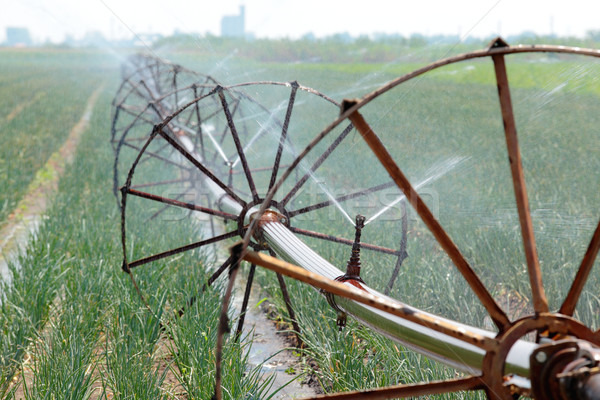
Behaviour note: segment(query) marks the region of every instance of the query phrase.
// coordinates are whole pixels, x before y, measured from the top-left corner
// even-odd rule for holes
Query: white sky
[[[500,34],[506,36],[529,30],[541,34],[573,35],[583,37],[588,30],[600,30],[600,2],[593,0],[413,0],[409,1],[391,0],[244,0],[4,0],[0,0],[0,42],[4,40],[6,27],[27,27],[35,41],[61,42],[68,33],[78,39],[87,31],[99,31],[110,39],[130,37],[135,33],[157,32],[168,35],[175,31],[220,34],[221,16],[237,14],[239,5],[246,4],[246,30],[260,37],[286,37],[297,38],[310,31],[319,37],[340,32],[348,32],[353,35],[378,32],[397,33],[407,36],[413,33],[434,34],[456,34],[483,37]]]

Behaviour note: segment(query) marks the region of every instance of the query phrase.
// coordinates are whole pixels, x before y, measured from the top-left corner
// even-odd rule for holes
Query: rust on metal
[[[548,304],[543,286],[530,211],[520,151],[517,137],[517,133],[505,64],[503,55],[492,55],[495,71],[499,98],[506,139],[508,154],[519,218],[529,277],[533,300],[533,305],[536,312],[548,312]]]
[[[600,337],[580,322],[570,317],[558,314],[548,313],[538,313],[538,314],[521,319],[513,323],[511,327],[497,336],[498,346],[494,351],[488,351],[484,357],[483,368],[483,377],[486,384],[486,392],[489,399],[507,400],[513,399],[513,395],[505,385],[504,368],[507,355],[515,342],[530,332],[550,331],[565,336],[570,336],[585,343],[592,343],[596,345],[600,344]]]
[[[344,392],[340,393],[317,396],[303,399],[308,400],[329,399],[334,400],[377,400],[415,397],[420,396],[426,396],[463,391],[475,391],[484,389],[484,384],[481,377],[473,376],[468,377],[414,384],[394,385],[382,388],[369,389],[361,391]]]
[[[262,249],[268,249],[268,245],[264,239],[262,233],[262,228],[269,223],[278,222],[286,225],[290,224],[288,218],[281,213],[272,209],[270,209],[265,211],[262,215],[258,216],[257,212],[252,213],[249,218],[250,224],[247,226],[243,226],[243,229],[238,229],[240,232],[240,236],[244,237],[243,236],[244,230],[248,229],[249,225],[254,223],[258,227],[254,231],[254,238]],[[241,221],[244,217],[245,213],[244,210],[240,216]],[[242,221],[237,222],[241,223]]]
[[[494,350],[497,346],[496,340],[474,332],[467,331],[452,324],[424,313],[418,310],[377,296],[311,272],[282,260],[247,249],[243,253],[242,258],[247,261],[306,283],[330,293],[350,299],[407,320],[486,350]]]
[[[360,274],[361,267],[360,252],[361,242],[360,244],[362,230],[365,224],[365,217],[359,214],[355,219],[355,238],[352,246],[351,255],[347,263],[345,274],[336,278],[336,281],[343,282],[348,282],[359,289],[363,289],[360,283],[365,283]]]
[[[600,247],[600,222],[599,222],[593,235],[587,250],[585,254],[569,291],[559,311],[559,312],[566,315],[572,316],[575,310],[576,305],[585,284],[597,257]]]
[[[287,218],[283,214],[271,209],[266,211],[260,217],[257,222],[257,226],[260,230],[266,223],[278,222],[287,225]],[[254,221],[258,213],[254,213],[250,215],[250,222]]]

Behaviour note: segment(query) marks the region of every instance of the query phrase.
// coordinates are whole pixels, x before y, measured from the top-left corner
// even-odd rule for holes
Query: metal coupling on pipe
[[[284,215],[276,211],[272,210],[266,210],[258,220],[257,223],[257,228],[252,235],[259,245],[266,249],[268,248],[268,244],[262,234],[263,228],[266,224],[271,223],[277,222],[287,226],[288,224],[288,218]],[[256,219],[257,213],[257,212],[251,214],[249,219],[251,224]]]
[[[600,398],[600,350],[587,342],[575,339],[566,339],[539,346],[530,357],[532,389],[535,398],[543,400],[588,400]]]

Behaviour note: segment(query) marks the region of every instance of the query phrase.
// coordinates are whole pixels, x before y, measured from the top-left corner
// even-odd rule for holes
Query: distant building
[[[6,27],[6,45],[11,46],[32,46],[32,41],[29,32],[27,28],[17,27]]]
[[[241,5],[240,8],[240,14],[232,16],[226,16],[222,17],[221,24],[221,37],[245,37],[245,6]]]

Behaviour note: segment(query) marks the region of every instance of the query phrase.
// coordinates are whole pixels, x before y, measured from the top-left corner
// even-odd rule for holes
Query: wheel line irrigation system
[[[305,91],[338,106],[334,101],[311,89],[292,83],[261,82],[225,87],[213,80],[158,59],[141,57],[132,71],[127,72],[115,101],[112,138],[116,150],[115,171],[115,190],[120,187],[121,198],[124,269],[138,288],[132,269],[143,264],[239,235],[243,240],[231,249],[231,255],[211,277],[210,283],[229,268],[229,282],[224,295],[217,345],[215,399],[221,399],[221,352],[228,323],[227,311],[240,261],[244,260],[304,282],[322,291],[338,314],[338,321],[342,326],[346,314],[407,347],[466,373],[465,378],[321,396],[333,399],[405,397],[466,390],[484,390],[489,399],[508,399],[517,394],[543,399],[596,398],[599,394],[600,335],[571,317],[600,247],[600,223],[595,231],[570,290],[559,312],[550,312],[542,283],[505,63],[505,54],[548,52],[600,57],[600,51],[558,46],[510,46],[498,37],[486,49],[441,60],[396,79],[358,100],[345,100],[340,106],[340,116],[298,153],[276,181],[283,146],[296,91]],[[525,252],[534,314],[512,322],[494,299],[396,163],[380,139],[360,113],[362,107],[401,84],[443,66],[477,58],[489,58],[493,61],[514,191]],[[457,268],[497,325],[497,332],[480,329],[425,312],[380,293],[366,285],[360,277],[360,230],[365,221],[357,219],[355,242],[345,243],[353,246],[354,262],[349,262],[346,271],[340,270],[304,243],[296,234],[302,231],[292,225],[286,207],[272,200],[287,178],[297,171],[305,156],[331,132],[349,122],[357,131]],[[237,222],[237,230],[189,245],[130,262],[127,257],[126,213],[129,196],[141,197],[164,204],[199,212],[213,217]],[[292,89],[285,120],[279,125],[282,131],[276,163],[267,193],[263,198],[258,194],[236,126],[232,116],[238,109],[238,100],[245,96],[234,90],[257,84],[286,86]],[[195,167],[200,178],[191,185],[208,191],[212,200],[205,206],[159,196],[138,190],[132,183],[137,168],[147,158],[180,165],[184,159]],[[231,187],[233,167],[224,151],[207,155],[205,143],[223,143],[226,134],[231,136],[248,185],[250,201],[246,201]],[[202,102],[214,98],[205,116],[223,112],[228,123],[222,134],[213,135],[200,117]],[[137,154],[123,182],[119,170],[121,152],[128,147]],[[221,156],[230,169],[218,177],[209,159]],[[170,158],[149,149],[161,139],[170,150]],[[141,139],[127,136],[138,125],[153,128]],[[179,87],[176,80],[183,73],[192,75],[197,83]],[[537,342],[526,341],[522,337],[531,332],[537,333]],[[124,114],[129,116],[129,123],[118,125]],[[146,104],[131,105],[132,97]],[[189,101],[184,94],[194,92]]]

